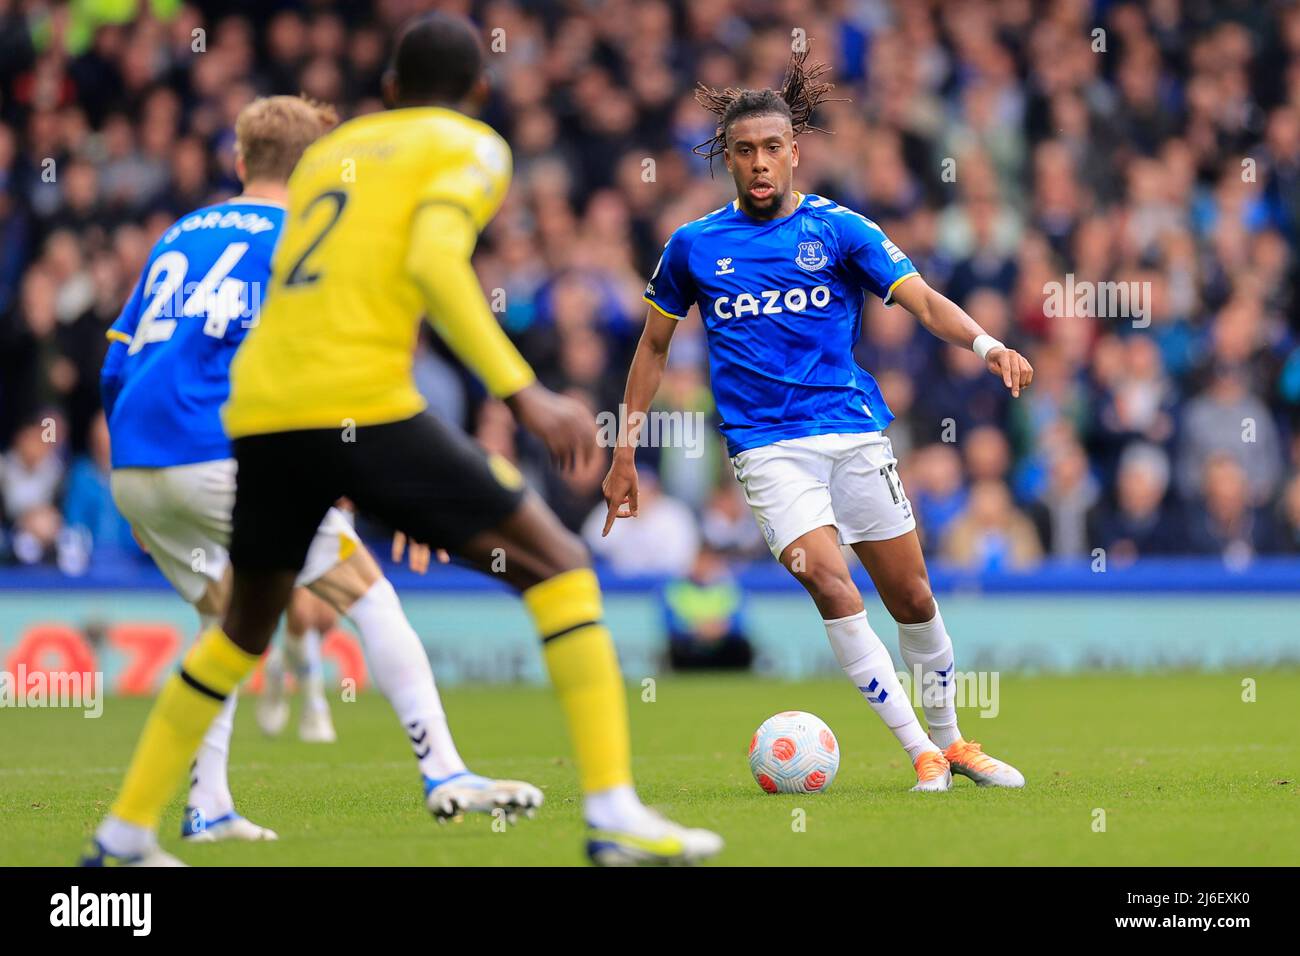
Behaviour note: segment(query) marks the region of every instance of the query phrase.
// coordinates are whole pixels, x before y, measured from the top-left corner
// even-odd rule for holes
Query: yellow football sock
[[[155,703],[139,740],[120,793],[110,813],[123,821],[156,830],[165,804],[182,781],[207,729],[220,710],[225,699],[254,668],[259,658],[246,652],[233,643],[218,626],[204,632],[183,661],[180,671],[169,678]]]
[[[596,577],[589,568],[565,572],[524,591],[523,599],[543,642],[543,653],[552,681],[566,716],[584,794],[631,784],[626,694],[610,634],[602,622],[602,599]]]

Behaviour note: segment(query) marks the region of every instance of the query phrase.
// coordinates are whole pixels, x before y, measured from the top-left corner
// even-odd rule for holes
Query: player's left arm
[[[414,216],[406,268],[424,297],[428,321],[459,358],[481,379],[494,397],[507,398],[535,381],[533,370],[511,342],[490,309],[470,261],[477,238],[477,230],[466,211],[453,205],[437,203],[424,206]]]
[[[477,239],[477,228],[464,208],[435,201],[424,206],[414,217],[406,268],[423,296],[430,324],[460,360],[478,376],[493,396],[503,399],[520,424],[542,440],[555,460],[564,466],[587,461],[596,453],[597,428],[591,415],[578,400],[552,392],[538,382],[532,369],[507,336],[490,309],[469,259]]]
[[[928,285],[920,275],[914,274],[899,282],[892,292],[892,299],[916,317],[926,329],[949,344],[976,351],[985,362],[990,372],[1000,377],[1014,397],[1019,397],[1021,389],[1028,387],[1033,380],[1033,368],[1024,356],[993,338],[967,313],[955,303]]]
[[[100,380],[101,400],[106,418],[111,418],[113,408],[122,386],[122,370],[138,324],[143,292],[144,275],[142,274],[118,317],[106,333],[109,343],[101,370]]]

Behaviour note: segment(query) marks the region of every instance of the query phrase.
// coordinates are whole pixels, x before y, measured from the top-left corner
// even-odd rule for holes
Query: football
[[[748,756],[751,771],[757,784],[767,793],[817,793],[829,788],[835,779],[840,759],[838,742],[827,724],[813,714],[797,711],[787,711],[772,716],[761,724],[751,739]]]

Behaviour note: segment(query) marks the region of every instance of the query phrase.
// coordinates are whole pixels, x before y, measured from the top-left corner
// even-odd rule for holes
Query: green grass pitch
[[[750,678],[662,677],[650,703],[629,687],[636,773],[643,798],[683,822],[716,828],[729,842],[721,863],[735,865],[1159,865],[1295,864],[1300,858],[1300,745],[1295,723],[1300,671],[1250,673],[1002,677],[999,716],[990,720],[962,711],[963,731],[1021,768],[1029,782],[1021,792],[982,790],[960,777],[949,794],[909,794],[913,777],[906,758],[853,690],[840,680],[782,684]],[[443,695],[463,754],[480,773],[529,779],[544,789],[547,803],[536,818],[499,832],[485,816],[439,826],[425,813],[409,745],[382,698],[372,692],[333,705],[339,743],[309,746],[293,737],[265,740],[256,729],[251,699],[238,712],[230,779],[243,814],[280,832],[279,843],[186,846],[176,837],[183,800],[173,799],[165,816],[164,844],[193,865],[561,865],[582,863],[580,807],[558,707],[547,688],[464,687]],[[150,701],[110,698],[97,721],[68,710],[0,711],[0,865],[63,865],[72,862],[113,797]],[[825,795],[767,796],[752,782],[744,756],[751,733],[764,718],[782,709],[805,709],[825,718],[840,739],[843,758],[836,783]],[[1242,679],[1257,680],[1257,701],[1242,702]],[[1095,831],[1098,808],[1105,811],[1105,832]]]

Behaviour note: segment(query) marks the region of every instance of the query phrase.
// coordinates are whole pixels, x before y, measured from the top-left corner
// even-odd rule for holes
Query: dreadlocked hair
[[[830,132],[812,124],[811,119],[818,106],[825,101],[845,101],[841,98],[832,99],[829,95],[835,85],[822,79],[829,71],[829,66],[823,63],[807,65],[809,49],[806,45],[801,51],[792,54],[780,91],[727,88],[721,91],[698,84],[695,95],[696,102],[719,118],[713,137],[694,147],[694,152],[710,160],[723,153],[726,147],[726,131],[734,121],[746,116],[775,114],[786,117],[790,121],[795,137],[807,131]]]

